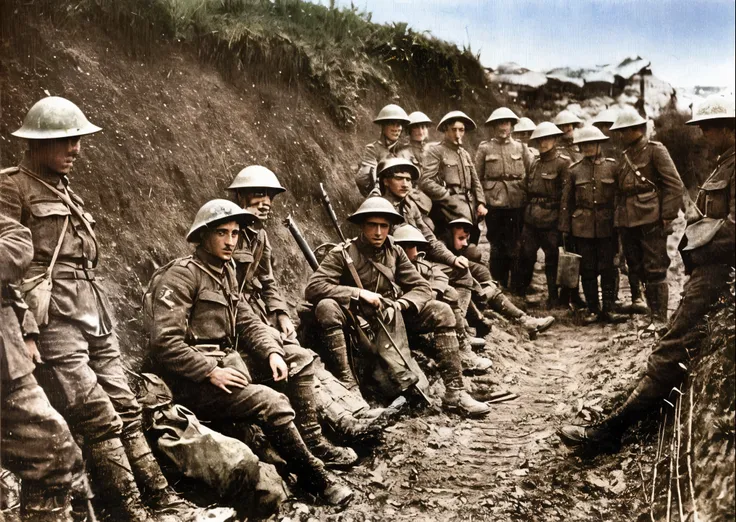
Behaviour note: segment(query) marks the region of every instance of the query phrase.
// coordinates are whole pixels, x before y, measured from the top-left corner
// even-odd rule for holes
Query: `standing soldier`
[[[424,169],[423,159],[427,146],[427,141],[429,134],[429,126],[432,122],[430,118],[425,114],[419,111],[415,111],[408,115],[410,122],[408,126],[409,142],[401,150],[398,155],[409,160],[419,169],[420,178]],[[430,228],[434,229],[434,224],[429,217],[432,207],[432,200],[419,188],[419,184],[416,181],[412,186],[411,197],[417,205],[421,212],[425,221]],[[379,192],[371,195],[381,195]]]
[[[563,110],[554,118],[553,123],[564,133],[558,142],[558,146],[565,155],[571,158],[572,161],[577,161],[582,158],[579,147],[574,142],[574,130],[583,125],[581,120],[569,110]]]
[[[90,123],[78,107],[62,97],[47,97],[36,103],[28,112],[21,128],[11,134],[27,140],[28,149],[19,166],[8,170],[0,185],[0,213],[19,221],[30,229],[33,237],[34,258],[23,285],[39,284],[27,292],[35,298],[43,298],[46,278],[51,278],[52,289],[45,302],[35,302],[35,315],[40,317],[39,351],[45,363],[37,369],[37,374],[53,405],[67,420],[73,433],[84,440],[95,483],[128,520],[147,520],[148,516],[141,502],[138,486],[154,509],[180,510],[180,515],[191,514],[191,506],[175,494],[168,484],[152,454],[141,427],[141,409],[130,389],[124,372],[117,338],[113,329],[110,307],[95,274],[100,247],[93,229],[94,219],[83,209],[83,202],[68,186],[67,176],[80,152],[81,136],[95,133],[102,129]]]
[[[728,291],[728,284],[736,250],[736,179],[734,102],[714,94],[706,98],[694,112],[693,118],[686,124],[699,126],[710,149],[718,155],[716,168],[700,188],[696,202],[697,212],[688,217],[688,225],[679,247],[689,279],[684,288],[682,299],[672,318],[671,326],[649,356],[646,373],[626,401],[600,422],[589,426],[564,426],[559,433],[562,441],[569,446],[585,446],[590,450],[600,450],[609,445],[616,446],[625,430],[640,418],[658,407],[662,399],[673,401],[673,388],[682,381],[691,357],[697,352],[706,332],[704,317],[715,303]]]
[[[563,185],[567,177],[571,160],[556,148],[557,139],[564,133],[552,123],[542,121],[532,133],[532,141],[537,147],[540,154],[533,162],[526,181],[527,205],[524,215],[524,226],[520,242],[519,269],[519,286],[516,290],[518,294],[523,295],[531,281],[538,250],[541,246],[545,255],[545,273],[548,291],[548,306],[553,307],[559,303],[558,289],[556,282],[558,259],[559,234],[558,227],[559,211]]]
[[[410,123],[409,117],[402,108],[394,104],[390,104],[383,107],[373,122],[381,127],[381,134],[378,140],[370,143],[366,146],[360,166],[356,176],[356,183],[361,193],[366,198],[377,186],[376,168],[379,162],[388,157],[397,157],[401,148],[400,138],[403,128]]]
[[[599,129],[591,126],[576,130],[574,144],[579,145],[584,158],[571,164],[569,168],[569,177],[563,188],[559,220],[559,229],[564,235],[571,234],[574,238],[578,253],[582,256],[580,269],[582,284],[590,316],[585,318],[586,325],[597,321],[613,323],[624,322],[627,318],[614,312],[616,274],[614,264],[614,258],[617,248],[617,240],[613,225],[613,215],[615,203],[615,160],[600,156],[600,143],[608,139]],[[601,309],[598,292],[598,278],[600,274],[603,304]]]
[[[472,119],[460,111],[451,111],[445,115],[437,126],[437,130],[444,133],[442,142],[428,146],[424,159],[424,171],[419,181],[419,188],[431,198],[434,206],[432,216],[437,226],[436,230],[442,231],[448,222],[460,218],[466,218],[475,224],[474,243],[479,236],[478,220],[487,214],[483,189],[469,153],[463,146],[464,133],[474,130],[476,126]]]
[[[493,111],[485,123],[490,129],[490,139],[481,143],[475,155],[475,167],[483,187],[488,210],[486,217],[487,238],[491,246],[490,259],[490,270],[492,277],[504,287],[508,287],[510,275],[518,253],[520,235],[522,230],[525,201],[524,183],[533,156],[521,143],[511,138],[512,126],[518,121],[518,117],[508,108],[502,107]]]
[[[532,134],[536,127],[533,121],[527,117],[521,117],[515,125],[514,125],[512,134],[513,138],[525,145],[528,146]],[[531,149],[533,154],[534,149]]]
[[[2,388],[0,392],[0,464],[21,477],[21,518],[27,522],[71,522],[70,493],[73,469],[83,467],[81,452],[74,441],[66,423],[58,412],[54,410],[33,375],[34,363],[40,361],[36,344],[38,333],[35,320],[12,283],[19,280],[34,257],[30,231],[15,221],[0,214],[0,381]]]
[[[269,379],[275,383],[292,380],[299,369],[290,368],[285,361],[286,352],[240,294],[231,258],[241,234],[241,227],[258,219],[229,200],[211,200],[200,208],[186,237],[187,241],[198,244],[194,254],[172,261],[153,275],[144,303],[148,324],[150,354],[157,371],[170,387],[176,400],[190,409],[201,419],[212,421],[242,421],[258,423],[276,449],[295,473],[305,489],[319,495],[331,505],[347,504],[353,495],[350,489],[335,482],[325,469],[324,463],[310,452],[294,423],[295,413],[284,395],[250,377],[252,368],[257,379],[263,376],[262,367],[268,368]],[[249,368],[236,348],[248,355],[248,360],[258,366]]]
[[[481,416],[489,413],[489,406],[474,400],[464,389],[458,341],[455,330],[455,317],[449,306],[433,299],[429,283],[421,277],[404,252],[389,235],[390,226],[400,223],[404,220],[384,198],[372,197],[367,199],[348,220],[360,226],[361,232],[357,239],[339,245],[327,255],[310,279],[305,292],[306,299],[315,305],[315,317],[324,331],[331,354],[340,355],[334,359],[346,371],[350,371],[344,329],[347,324],[346,310],[350,305],[351,298],[357,298],[364,305],[390,316],[401,313],[408,332],[418,334],[433,333],[433,353],[446,388],[443,404],[449,410],[455,410],[469,416]],[[360,280],[363,289],[359,288],[356,277]]]
[[[620,134],[624,149],[621,153],[617,175],[618,197],[614,225],[619,229],[630,274],[636,274],[644,284],[645,295],[654,323],[663,327],[667,320],[669,289],[666,277],[670,261],[667,251],[667,235],[672,232],[671,224],[682,206],[684,186],[673,162],[665,146],[658,142],[649,140],[646,135],[647,121],[632,107],[621,112],[611,130]]]

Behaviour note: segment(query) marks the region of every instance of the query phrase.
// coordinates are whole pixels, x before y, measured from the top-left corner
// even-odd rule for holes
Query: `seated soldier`
[[[475,291],[489,308],[518,323],[531,334],[543,332],[554,323],[554,317],[550,316],[542,318],[532,317],[514,305],[503,293],[497,284],[493,281],[489,270],[481,261],[481,254],[475,245],[469,245],[469,241],[474,225],[468,220],[462,218],[449,222],[448,230],[443,239],[452,253],[465,255],[469,260],[469,267],[476,284]]]
[[[328,253],[318,269],[312,276],[305,291],[306,299],[315,305],[316,320],[324,331],[328,358],[338,369],[336,375],[355,386],[355,380],[349,365],[344,329],[347,325],[347,310],[352,298],[357,298],[365,307],[386,315],[390,321],[398,313],[403,313],[407,329],[412,333],[434,333],[433,349],[447,390],[443,400],[445,408],[474,416],[487,414],[490,407],[471,398],[464,389],[457,337],[455,331],[455,318],[449,306],[433,299],[430,287],[413,266],[402,249],[395,244],[388,234],[391,225],[404,220],[384,198],[372,197],[367,199],[349,219],[360,227],[361,233],[357,238],[340,245]]]
[[[353,493],[348,487],[339,484],[328,474],[323,463],[310,452],[294,423],[295,413],[286,396],[265,385],[253,382],[249,369],[236,349],[251,352],[249,359],[270,367],[272,380],[276,383],[293,378],[284,359],[285,352],[245,300],[240,298],[233,266],[230,261],[240,235],[240,227],[258,218],[228,200],[211,200],[200,209],[187,236],[187,241],[197,243],[195,254],[174,260],[154,273],[143,305],[148,319],[149,347],[155,369],[170,387],[177,402],[189,408],[203,421],[253,421],[262,428],[275,448],[296,474],[304,489],[317,494],[331,505],[344,505],[351,500]]]

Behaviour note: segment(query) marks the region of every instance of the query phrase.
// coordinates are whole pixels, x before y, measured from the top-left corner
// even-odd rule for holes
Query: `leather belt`
[[[653,193],[657,191],[648,186],[643,186],[641,187],[635,187],[631,189],[624,191],[624,195],[628,197],[628,196],[632,196],[640,194]]]
[[[63,265],[58,265],[53,268],[52,278],[62,280],[82,280],[95,281],[95,268],[72,267]]]

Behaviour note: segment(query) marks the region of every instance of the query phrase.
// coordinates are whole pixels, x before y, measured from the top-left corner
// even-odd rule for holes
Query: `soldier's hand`
[[[371,306],[375,308],[380,310],[382,307],[382,296],[379,294],[368,290],[362,289],[359,294],[359,298]]]
[[[249,384],[245,375],[236,369],[230,368],[223,368],[217,367],[212,370],[208,376],[209,379],[212,384],[229,394],[233,393],[228,388],[228,386],[239,388],[244,388]]]
[[[477,208],[476,213],[478,217],[483,217],[487,215],[488,211],[487,207],[483,204],[479,204]]]
[[[35,364],[43,364],[43,360],[38,349],[34,338],[26,338],[25,343],[26,349],[29,356]]]
[[[463,256],[458,256],[454,262],[454,266],[461,269],[467,269],[469,266],[469,262],[467,258]]]
[[[277,317],[278,328],[285,337],[286,338],[291,338],[295,333],[295,327],[288,314],[284,313],[279,313]]]
[[[272,373],[274,381],[279,381],[288,379],[288,367],[282,356],[276,353],[272,353],[269,357],[269,363]]]

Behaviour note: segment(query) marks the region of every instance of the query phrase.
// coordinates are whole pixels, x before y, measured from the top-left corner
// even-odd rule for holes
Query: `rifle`
[[[319,268],[319,264],[313,252],[290,214],[285,218],[284,224],[289,230],[295,240],[310,266],[315,271]]]
[[[331,220],[333,225],[337,232],[340,238],[341,242],[345,242],[346,238],[342,232],[335,212],[328,194],[325,189],[322,183],[320,183],[320,188],[322,196],[323,203],[328,214]]]

